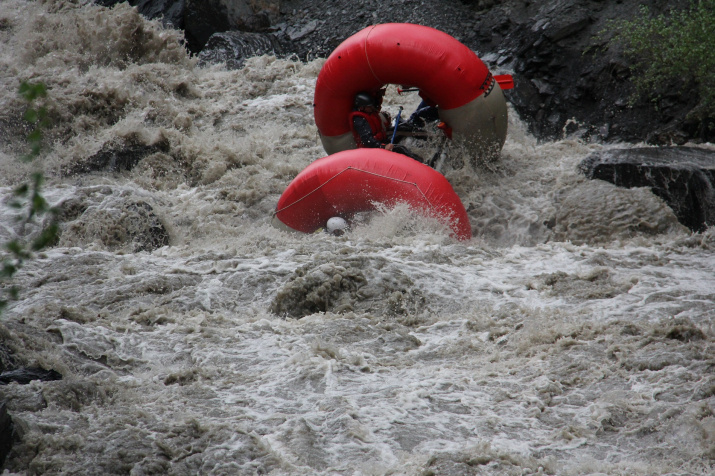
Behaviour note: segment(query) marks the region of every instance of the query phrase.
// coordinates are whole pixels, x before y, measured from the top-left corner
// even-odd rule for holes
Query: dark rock
[[[126,2],[135,7],[139,13],[149,19],[161,21],[165,26],[184,30],[187,49],[193,53],[199,53],[205,46],[210,37],[215,33],[237,30],[252,32],[264,31],[270,27],[272,20],[278,10],[279,0],[265,0],[261,2],[254,2],[247,0],[95,0],[94,3],[107,7],[112,7],[117,4]]]
[[[132,6],[136,7],[138,12],[147,18],[154,20],[155,19],[160,21],[166,26],[178,29],[183,29],[184,25],[184,15],[186,4],[186,0],[95,0],[96,4],[107,7],[112,7],[117,4],[127,2]]]
[[[212,34],[229,30],[231,26],[228,19],[228,15],[225,9],[216,1],[187,0],[187,6],[185,14],[185,34],[189,47],[192,52],[197,53],[203,49]]]
[[[17,362],[10,347],[8,347],[6,343],[0,340],[0,373],[4,372],[5,370],[17,367]],[[4,331],[1,327],[0,329],[0,336],[3,340],[8,339],[8,335],[3,335]]]
[[[715,194],[713,190],[715,183],[715,151],[690,147],[660,147],[656,148],[641,148],[606,150],[589,155],[578,167],[588,178],[604,180],[619,186],[628,188],[639,187],[650,187],[654,194],[663,199],[673,210],[679,221],[693,231],[698,232],[703,231],[709,226],[715,224]]]
[[[166,26],[171,26],[181,30],[184,26],[184,14],[186,6],[186,0],[132,0],[130,4],[137,7],[139,13],[150,19],[158,19]]]
[[[168,152],[170,147],[168,141],[162,138],[152,143],[147,144],[135,138],[128,138],[124,143],[109,143],[104,145],[100,151],[90,157],[80,161],[72,166],[65,172],[69,175],[81,174],[99,171],[108,171],[117,172],[130,170],[145,157],[158,152]]]
[[[97,242],[111,250],[125,249],[132,252],[151,251],[155,250],[170,243],[170,236],[162,220],[151,205],[142,199],[110,195],[98,204],[82,203],[81,199],[71,206],[79,211],[83,210],[80,215],[72,221],[61,223],[60,246],[79,246]]]
[[[299,318],[318,312],[353,310],[352,304],[356,299],[357,292],[366,282],[366,278],[358,268],[337,266],[332,264],[324,264],[314,269],[308,270],[298,270],[295,277],[288,282],[278,293],[271,305],[271,311],[278,315]]]
[[[12,449],[14,430],[11,416],[7,413],[6,403],[2,402],[0,405],[0,468],[2,468],[6,458]]]
[[[200,52],[206,45],[210,37],[214,34],[234,30],[253,32],[261,32],[268,28],[278,9],[278,0],[266,0],[260,3],[243,0],[186,0],[186,6],[184,18],[185,35],[189,49],[195,53]]]
[[[62,375],[53,369],[47,370],[41,368],[31,367],[27,367],[3,372],[0,376],[0,385],[6,385],[13,382],[21,384],[28,384],[34,380],[47,381],[62,380]]]
[[[199,63],[203,65],[210,64],[224,63],[228,69],[238,69],[243,66],[247,58],[269,54],[278,56],[283,52],[279,41],[275,35],[268,33],[257,33],[234,31],[215,33],[210,37],[205,48],[199,53]]]
[[[281,287],[274,298],[270,308],[272,312],[278,315],[299,318],[318,312],[332,312],[337,314],[348,312],[364,312],[379,316],[392,316],[402,320],[409,321],[426,308],[426,298],[407,275],[396,269],[391,269],[388,274],[383,268],[388,265],[384,259],[365,259],[361,257],[345,259],[341,264],[330,262],[302,267]]]

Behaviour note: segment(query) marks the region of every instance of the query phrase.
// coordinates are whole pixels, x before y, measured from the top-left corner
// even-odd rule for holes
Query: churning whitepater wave
[[[268,57],[252,58],[241,71],[198,67],[179,45],[179,35],[143,19],[125,4],[110,10],[80,2],[7,0],[0,3],[0,128],[0,182],[3,198],[34,168],[16,160],[25,150],[22,102],[16,92],[21,80],[42,81],[48,86],[47,108],[53,121],[41,159],[48,198],[66,209],[60,242],[28,263],[14,281],[22,291],[0,322],[2,344],[20,364],[57,370],[63,380],[0,387],[19,436],[5,466],[11,474],[612,474],[616,475],[711,474],[715,457],[715,377],[713,373],[715,262],[713,230],[693,235],[678,223],[670,209],[647,189],[627,190],[583,178],[575,168],[590,152],[613,146],[568,139],[540,144],[529,135],[512,110],[508,139],[498,164],[472,164],[455,150],[444,172],[468,210],[475,237],[467,242],[454,242],[443,224],[413,215],[407,207],[384,208],[342,237],[285,233],[269,226],[277,199],[296,174],[323,153],[312,118],[312,93],[322,60],[305,63]],[[5,241],[21,232],[6,206],[0,210],[0,238]],[[385,103],[389,111],[416,103],[391,89]]]

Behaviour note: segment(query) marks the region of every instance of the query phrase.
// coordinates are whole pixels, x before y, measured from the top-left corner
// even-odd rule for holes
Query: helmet
[[[356,95],[354,99],[354,107],[358,108],[361,107],[371,106],[376,107],[377,103],[376,99],[371,95],[365,92],[361,92]]]
[[[343,234],[346,230],[348,226],[347,221],[341,217],[332,217],[327,221],[326,228],[329,233],[339,236]]]

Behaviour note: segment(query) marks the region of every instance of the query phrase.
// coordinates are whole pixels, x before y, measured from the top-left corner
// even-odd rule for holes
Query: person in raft
[[[358,148],[382,148],[389,151],[393,151],[407,156],[420,162],[425,162],[422,158],[405,147],[391,142],[388,136],[388,129],[390,125],[390,116],[381,112],[381,100],[370,94],[365,92],[361,92],[356,95],[354,99],[354,109],[350,116],[350,123],[352,132]]]
[[[407,122],[409,124],[413,125],[417,130],[425,127],[427,123],[439,121],[439,114],[435,103],[428,98],[425,97],[420,93],[422,100]]]

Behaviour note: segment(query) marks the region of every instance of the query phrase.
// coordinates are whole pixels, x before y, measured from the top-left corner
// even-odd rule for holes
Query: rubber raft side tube
[[[324,226],[328,219],[334,216],[348,217],[355,213],[373,210],[379,202],[391,206],[399,202],[406,202],[430,216],[441,218],[447,221],[455,237],[464,240],[471,238],[471,226],[464,206],[445,177],[431,168],[403,155],[380,149],[358,149],[341,152],[316,160],[300,173],[285,190],[278,202],[274,219],[291,229],[307,233],[311,233]]]

